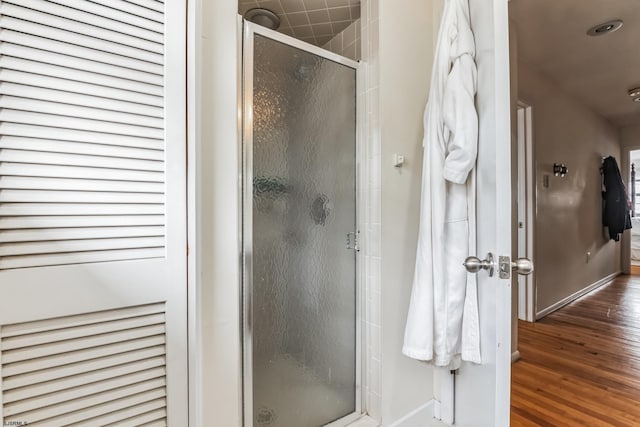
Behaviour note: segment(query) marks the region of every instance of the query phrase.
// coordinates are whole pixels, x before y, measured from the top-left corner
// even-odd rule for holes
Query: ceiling
[[[360,0],[239,0],[239,12],[242,16],[248,10],[259,7],[267,9],[278,15],[281,20],[281,24],[278,31],[318,46],[322,46],[360,17]]]
[[[640,104],[631,100],[627,93],[630,88],[640,87],[640,1],[632,0],[512,0],[510,4],[510,15],[516,24],[519,57],[526,62],[533,64],[538,70],[561,86],[569,93],[619,127],[640,123]],[[617,18],[624,20],[624,26],[615,32],[593,38],[586,35],[587,30],[596,25]]]

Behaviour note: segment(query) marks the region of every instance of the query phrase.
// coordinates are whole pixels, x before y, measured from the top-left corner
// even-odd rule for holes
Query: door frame
[[[355,146],[355,212],[356,232],[360,233],[361,225],[360,192],[362,180],[360,175],[362,152],[358,118],[358,62],[262,26],[239,19],[239,31],[241,35],[241,73],[242,91],[239,109],[242,113],[242,136],[239,140],[239,148],[241,155],[241,183],[239,190],[242,204],[241,211],[241,260],[242,272],[241,279],[243,367],[242,404],[244,420],[243,427],[253,427],[253,395],[247,391],[252,389],[253,383],[252,360],[252,329],[249,311],[252,306],[252,288],[253,224],[252,215],[253,197],[253,129],[244,119],[253,115],[253,79],[247,76],[247,70],[253,70],[253,41],[256,34],[354,69],[356,84],[356,89],[354,93],[354,103],[356,107],[354,140]],[[363,368],[363,337],[362,333],[364,297],[363,273],[363,256],[361,251],[357,251],[355,258],[356,317],[355,362],[355,412],[326,425],[325,427],[342,427],[348,425],[363,416],[362,372]]]
[[[628,194],[631,188],[631,191],[635,191],[635,187],[630,180],[631,170],[631,151],[640,151],[640,144],[633,144],[635,145],[623,146],[621,148],[621,172]],[[622,234],[621,242],[622,240],[621,261],[621,270],[622,274],[631,274],[631,233],[625,233]],[[636,174],[640,173],[640,168],[636,170]]]
[[[207,426],[214,419],[231,427],[242,427],[241,302],[240,298],[241,254],[240,226],[241,204],[238,188],[240,184],[241,158],[240,154],[241,120],[238,108],[241,103],[241,49],[242,35],[238,25],[237,2],[207,2],[203,0],[187,0],[187,171],[188,335],[189,367],[189,427]],[[216,209],[217,206],[225,206],[224,210]]]
[[[511,203],[512,177],[511,170],[512,158],[509,33],[508,16],[508,0],[470,0],[471,25],[475,35],[478,71],[478,92],[475,105],[482,107],[478,112],[479,119],[478,162],[482,158],[489,173],[487,177],[479,173],[477,183],[492,186],[488,194],[477,194],[477,221],[482,222],[482,206],[496,206],[495,211],[485,219],[491,222],[488,227],[477,227],[476,256],[483,257],[490,251],[497,257],[512,257],[511,241],[513,213]],[[512,312],[511,306],[513,297],[511,270],[506,270],[500,275],[500,268],[496,268],[496,275],[491,278],[487,277],[487,272],[480,272],[478,278],[478,303],[480,321],[481,346],[489,343],[488,347],[481,348],[482,365],[463,362],[455,378],[453,392],[442,397],[441,405],[453,408],[456,425],[477,425],[482,414],[492,416],[494,426],[509,426],[510,403]],[[479,410],[483,400],[492,406]],[[479,394],[486,387],[490,388],[484,396]],[[468,404],[463,411],[457,406]],[[488,145],[482,145],[483,139]]]
[[[535,199],[535,182],[533,166],[533,118],[532,105],[518,99],[517,108],[517,157],[518,161],[517,192],[518,198],[517,239],[518,243],[517,252],[517,258],[524,257],[534,260],[534,253]],[[535,322],[536,292],[535,271],[526,276],[518,275],[518,319],[530,322]],[[523,242],[520,236],[520,222],[524,223],[525,236]]]

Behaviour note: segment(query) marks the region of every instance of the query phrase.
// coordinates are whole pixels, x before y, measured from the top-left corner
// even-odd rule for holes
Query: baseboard
[[[521,356],[519,351],[517,350],[513,352],[512,351],[511,362],[513,363],[519,360]]]
[[[380,423],[372,418],[366,415],[365,415],[360,418],[352,423],[348,424],[348,426],[346,427],[379,427]]]
[[[387,427],[422,427],[432,424],[434,417],[434,411],[436,400],[432,399],[423,405],[417,408],[391,424]]]
[[[609,275],[586,287],[573,294],[550,306],[542,310],[536,314],[536,321],[572,302],[578,298],[590,292],[595,289],[608,283],[622,273],[619,271]]]

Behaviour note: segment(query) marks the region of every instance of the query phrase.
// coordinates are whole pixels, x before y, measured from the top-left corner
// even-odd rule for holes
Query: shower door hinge
[[[359,243],[359,231],[354,231],[356,232],[351,232],[347,233],[346,238],[346,249],[354,250],[357,252],[361,251],[360,250]]]

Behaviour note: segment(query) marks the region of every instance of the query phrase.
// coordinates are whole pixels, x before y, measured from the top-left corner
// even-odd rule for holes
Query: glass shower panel
[[[253,177],[251,334],[253,390],[253,425],[257,427],[318,427],[356,412],[356,251],[347,248],[347,234],[356,231],[356,73],[354,69],[322,57],[254,33],[253,78],[253,119],[252,171]]]

